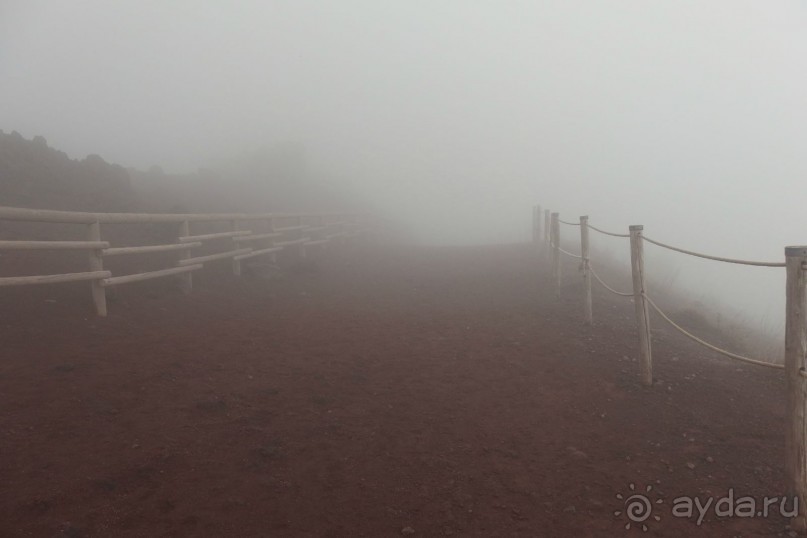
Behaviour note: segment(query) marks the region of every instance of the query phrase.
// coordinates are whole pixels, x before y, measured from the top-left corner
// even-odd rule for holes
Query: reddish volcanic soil
[[[785,517],[717,518],[712,509],[701,523],[672,515],[673,498],[721,496],[734,487],[735,497],[783,495],[784,385],[781,372],[720,359],[665,330],[654,338],[657,385],[649,389],[639,385],[636,336],[630,301],[595,294],[595,327],[580,324],[578,277],[572,272],[561,299],[555,299],[542,259],[523,246],[458,248],[380,248],[355,246],[319,256],[318,269],[296,267],[279,278],[230,278],[224,268],[199,274],[192,295],[183,297],[169,282],[146,282],[123,289],[110,303],[110,317],[100,320],[91,313],[86,283],[31,289],[0,289],[0,537],[314,537],[475,536],[787,536]],[[622,512],[630,484],[663,503],[655,505],[645,533]]]

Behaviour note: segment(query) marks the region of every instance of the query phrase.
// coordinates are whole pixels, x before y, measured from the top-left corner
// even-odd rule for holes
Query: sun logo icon
[[[652,490],[652,486],[648,485],[645,489],[644,493],[638,493],[635,484],[631,483],[629,486],[630,492],[627,496],[617,493],[615,497],[623,502],[623,510],[618,510],[613,513],[617,517],[621,517],[623,512],[629,521],[625,524],[625,529],[630,529],[633,525],[640,526],[645,533],[648,529],[646,522],[652,517],[655,521],[660,521],[662,517],[652,514],[654,504],[659,504],[663,503],[663,499],[658,498],[654,501],[651,501],[650,497]]]

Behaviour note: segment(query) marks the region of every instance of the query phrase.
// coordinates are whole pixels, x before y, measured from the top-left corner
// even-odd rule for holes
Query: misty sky
[[[45,136],[49,144],[77,158],[96,152],[112,162],[144,169],[156,163],[173,172],[191,171],[219,157],[288,140],[305,143],[313,169],[348,181],[390,215],[414,220],[417,236],[438,241],[476,242],[525,239],[532,203],[548,205],[570,220],[589,213],[593,222],[622,232],[629,223],[645,224],[648,234],[692,248],[738,257],[781,258],[784,244],[807,243],[807,227],[800,203],[807,198],[805,151],[807,144],[807,2],[715,1],[357,1],[165,2],[0,0],[0,129]],[[721,279],[703,268],[704,281],[714,288]]]

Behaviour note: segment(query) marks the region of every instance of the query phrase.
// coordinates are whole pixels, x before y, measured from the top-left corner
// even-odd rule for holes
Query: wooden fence
[[[807,246],[789,246],[784,248],[784,261],[776,262],[745,260],[703,254],[667,244],[645,236],[642,225],[630,225],[626,234],[606,231],[591,225],[588,216],[579,216],[579,222],[561,221],[558,213],[545,210],[542,227],[541,207],[533,207],[533,241],[550,249],[552,274],[558,296],[561,290],[561,254],[580,260],[583,277],[583,315],[585,324],[591,324],[593,319],[591,286],[592,278],[610,292],[619,296],[633,298],[640,347],[640,380],[649,387],[653,385],[651,334],[649,315],[651,309],[676,330],[688,338],[711,350],[735,360],[771,368],[782,369],[785,374],[786,398],[785,469],[788,493],[797,496],[798,506],[802,507],[793,523],[796,530],[807,531],[806,503],[807,499],[807,369],[807,274]],[[648,293],[646,274],[644,264],[644,242],[679,253],[719,262],[764,267],[784,268],[786,272],[786,307],[784,364],[747,357],[727,351],[707,342],[684,329],[659,308]],[[632,292],[620,292],[602,280],[591,265],[589,242],[590,229],[607,236],[629,239],[632,277]],[[580,228],[580,255],[561,249],[560,224]]]
[[[220,260],[231,260],[233,275],[241,276],[241,263],[245,260],[261,256],[274,257],[276,253],[284,249],[293,249],[303,258],[306,254],[306,248],[356,236],[368,231],[366,215],[329,213],[197,214],[91,213],[0,207],[0,220],[36,223],[53,223],[86,225],[85,240],[71,241],[51,241],[29,240],[0,241],[0,252],[6,250],[83,250],[89,253],[87,271],[71,273],[25,276],[12,276],[0,277],[0,287],[84,281],[89,281],[93,303],[99,316],[107,316],[106,288],[155,278],[178,276],[181,290],[188,294],[192,288],[192,273],[204,267],[207,263]],[[174,242],[139,246],[113,246],[102,238],[102,223],[152,223],[177,225]],[[112,272],[104,268],[104,259],[110,257],[150,254],[159,252],[176,252],[175,263],[167,268],[145,272],[112,276]],[[229,244],[226,250],[204,255],[194,255],[194,250],[213,240],[226,240]],[[200,223],[223,223],[228,230],[212,233],[194,233],[191,227]],[[259,221],[263,223],[264,233],[254,233],[247,227]]]

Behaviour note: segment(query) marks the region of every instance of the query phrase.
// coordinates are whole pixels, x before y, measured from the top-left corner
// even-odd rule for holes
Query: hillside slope
[[[128,172],[120,166],[110,164],[95,154],[81,160],[70,159],[65,153],[49,147],[45,139],[39,136],[27,141],[18,132],[6,133],[0,131],[0,205],[22,207],[82,211],[122,211],[135,210],[137,206],[135,194],[131,186]]]
[[[368,206],[357,193],[349,191],[338,180],[328,180],[309,170],[303,150],[293,145],[284,145],[247,152],[216,164],[212,167],[182,174],[166,174],[158,165],[144,171],[108,163],[96,154],[81,160],[70,159],[64,152],[51,148],[41,135],[28,140],[16,132],[8,133],[0,132],[0,205],[61,210],[108,212],[131,211],[166,212],[235,212],[348,211],[367,210]]]

